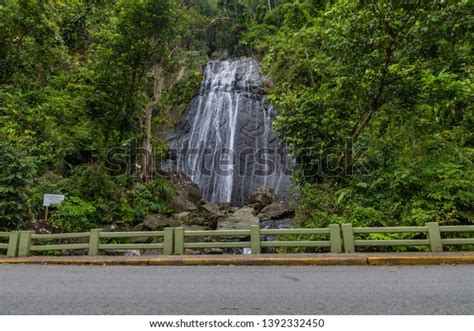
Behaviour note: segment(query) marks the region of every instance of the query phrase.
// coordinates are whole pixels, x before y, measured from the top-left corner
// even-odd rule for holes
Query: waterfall
[[[170,148],[176,151],[177,159],[177,167],[187,173],[200,188],[207,200],[214,202],[227,202],[237,205],[242,204],[251,192],[260,186],[271,186],[281,198],[286,198],[290,187],[289,170],[291,164],[285,147],[281,144],[272,128],[272,122],[275,116],[275,111],[266,99],[263,80],[258,62],[248,58],[210,62],[207,65],[199,92],[192,102],[182,124],[169,140]]]

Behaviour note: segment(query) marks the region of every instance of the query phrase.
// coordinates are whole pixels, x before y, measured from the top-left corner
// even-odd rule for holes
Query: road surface
[[[414,266],[386,267],[364,266],[284,267],[175,267],[139,266],[58,266],[36,265],[0,265],[0,314],[218,314],[310,314],[317,315],[340,314],[474,314],[474,265],[442,266]]]

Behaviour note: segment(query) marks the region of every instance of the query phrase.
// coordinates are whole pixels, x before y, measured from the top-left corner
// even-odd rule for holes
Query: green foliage
[[[169,211],[164,207],[163,203],[172,199],[175,195],[174,189],[170,184],[163,180],[159,179],[155,179],[155,180],[146,184],[137,183],[130,192],[130,208],[133,213],[133,217],[139,220],[144,218],[148,213],[168,213]]]
[[[95,227],[95,224],[91,223],[91,219],[96,211],[95,207],[90,203],[86,202],[79,198],[75,197],[68,197],[58,208],[56,212],[51,215],[50,222],[59,227],[62,231],[67,232],[87,231]]]
[[[157,116],[154,118],[156,126],[166,126],[173,127],[182,116],[199,89],[202,79],[202,72],[198,71],[195,71],[188,74],[186,79],[181,80],[170,88],[170,89],[164,92],[158,106],[160,110],[160,114],[165,116]]]
[[[299,165],[296,174],[302,196],[297,218],[305,225],[324,226],[330,223],[352,222],[357,225],[413,225],[435,220],[444,224],[470,224],[474,222],[473,112],[472,103],[472,75],[468,64],[472,62],[470,22],[472,18],[468,1],[435,1],[415,2],[373,1],[340,1],[327,2],[304,1],[285,4],[268,13],[261,22],[255,22],[241,40],[242,49],[252,49],[262,57],[265,70],[273,81],[269,96],[278,111],[275,127],[284,141],[289,144]]]
[[[146,95],[151,86],[147,74],[153,64],[161,62],[167,49],[167,44],[173,35],[174,29],[172,6],[170,1],[121,1],[112,10],[108,18],[93,35],[96,41],[89,51],[88,70],[84,72],[86,80],[93,82],[86,92],[86,107],[89,115],[95,123],[99,123],[109,144],[118,146],[132,134],[138,134],[139,127],[137,123],[147,101]]]
[[[53,2],[20,0],[8,0],[0,2],[0,137],[1,141],[0,204],[0,229],[20,228],[25,221],[43,217],[42,198],[44,193],[67,193],[68,199],[60,208],[51,208],[51,219],[65,230],[88,228],[120,221],[130,225],[141,221],[147,212],[167,212],[162,206],[174,192],[164,179],[158,178],[144,185],[137,177],[127,175],[111,176],[105,169],[105,156],[109,147],[126,146],[129,141],[142,139],[142,119],[145,105],[152,100],[155,78],[152,74],[155,65],[160,64],[171,73],[188,64],[195,67],[202,62],[204,39],[185,46],[185,41],[192,40],[194,31],[207,23],[193,7],[181,7],[178,1],[123,0],[114,2],[96,1]],[[171,100],[167,101],[168,108],[182,108],[183,99],[173,105]],[[187,95],[194,86],[182,82]]]
[[[211,57],[250,55],[248,48],[242,47],[239,43],[242,38],[254,22],[260,22],[271,9],[278,8],[279,4],[287,2],[287,0],[203,0],[187,1],[195,6],[199,1],[201,9],[198,11],[208,18],[209,23],[206,30],[205,36],[207,44],[207,54]]]
[[[69,197],[63,205],[51,208],[51,220],[65,230],[80,230],[120,221],[131,226],[149,213],[167,213],[165,202],[173,197],[173,187],[159,176],[145,183],[133,175],[112,175],[106,170],[105,157],[108,149],[144,139],[144,109],[150,109],[153,116],[153,148],[164,155],[166,146],[156,133],[177,122],[197,90],[202,76],[201,67],[209,57],[251,55],[261,58],[264,69],[270,77],[269,98],[279,113],[274,128],[292,149],[299,166],[294,176],[301,194],[297,218],[302,225],[311,226],[350,222],[356,225],[412,225],[435,221],[445,224],[474,224],[474,117],[472,105],[472,8],[468,1],[396,1],[302,0],[296,1],[262,0],[67,1],[4,0],[0,4],[0,217],[0,229],[16,229],[29,219],[39,219],[43,213],[41,204],[44,193],[65,193]],[[161,78],[163,82],[162,90],[156,87]]]
[[[146,183],[141,183],[135,178],[128,176],[109,176],[105,169],[87,166],[77,166],[66,176],[60,176],[50,173],[44,175],[40,178],[33,180],[25,192],[28,197],[27,205],[32,217],[38,219],[42,216],[42,201],[44,193],[66,194],[68,203],[63,211],[63,204],[59,207],[54,206],[50,208],[51,221],[65,231],[69,231],[78,224],[75,230],[99,227],[115,222],[119,222],[126,226],[130,226],[141,221],[148,213],[168,213],[164,204],[174,197],[174,188],[165,180],[160,177]],[[87,213],[87,222],[84,218]]]
[[[8,144],[2,141],[0,144],[0,168],[2,169],[0,173],[0,194],[2,198],[0,201],[0,230],[16,229],[27,216],[27,211],[25,207],[27,196],[25,193],[25,188],[31,181],[37,173],[36,158],[32,156],[26,151],[12,144]]]

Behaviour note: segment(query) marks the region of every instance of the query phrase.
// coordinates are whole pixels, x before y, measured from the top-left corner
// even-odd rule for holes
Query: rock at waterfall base
[[[176,192],[176,195],[174,199],[167,203],[166,207],[173,210],[178,213],[180,212],[196,210],[197,209],[196,205],[200,202],[202,198],[202,194],[197,184],[193,183],[189,177],[182,171],[171,170],[165,172],[165,176],[172,184]]]
[[[273,189],[269,187],[263,186],[262,187],[258,187],[254,192],[252,192],[248,199],[246,204],[253,207],[255,210],[259,211],[272,203],[277,201],[277,197]]]
[[[264,220],[275,219],[280,219],[290,217],[294,215],[294,211],[290,206],[288,202],[284,201],[279,201],[281,202],[274,202],[269,205],[265,207],[261,210],[259,215],[260,219]]]
[[[252,225],[259,225],[259,218],[254,215],[254,209],[249,207],[244,207],[239,209],[232,213],[228,213],[225,218],[220,219],[217,225],[217,229],[248,229]]]
[[[162,215],[156,214],[151,214],[146,216],[144,222],[135,227],[137,231],[139,227],[144,227],[149,230],[154,231],[158,229],[162,229],[168,227],[172,227],[179,226],[179,222],[176,220],[172,218],[168,218]]]

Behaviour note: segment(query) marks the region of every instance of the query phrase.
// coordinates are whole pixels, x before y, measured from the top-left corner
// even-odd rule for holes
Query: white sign
[[[54,204],[61,204],[61,202],[65,199],[65,195],[51,194],[44,194],[43,205],[44,207],[48,207]]]

